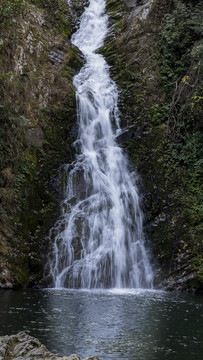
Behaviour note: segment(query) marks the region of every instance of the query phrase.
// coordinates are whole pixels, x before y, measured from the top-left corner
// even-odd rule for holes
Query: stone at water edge
[[[74,354],[67,356],[61,357],[48,351],[45,345],[41,344],[39,340],[29,335],[24,332],[19,332],[18,334],[9,336],[0,336],[0,360],[6,360],[4,359],[15,360],[73,360],[81,360],[80,356]],[[99,357],[88,357],[83,360],[99,360]]]

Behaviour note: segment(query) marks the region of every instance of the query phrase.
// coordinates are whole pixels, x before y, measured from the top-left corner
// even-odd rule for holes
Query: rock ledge
[[[39,340],[29,335],[24,332],[19,332],[18,334],[9,336],[4,336],[0,337],[0,360],[42,360],[40,359],[49,360],[81,360],[80,356],[74,354],[67,356],[61,357],[48,351],[44,344],[43,346]],[[83,360],[99,360],[99,357],[88,357]]]

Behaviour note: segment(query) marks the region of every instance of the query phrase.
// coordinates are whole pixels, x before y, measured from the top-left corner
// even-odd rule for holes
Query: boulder
[[[0,336],[0,360],[8,359],[11,360],[43,360],[41,359],[48,360],[81,360],[80,356],[73,354],[69,356],[65,356],[61,357],[56,354],[49,352],[45,345],[41,344],[39,340],[29,335],[24,332],[19,332],[18,334],[9,336]],[[83,360],[99,360],[99,357],[88,357]]]

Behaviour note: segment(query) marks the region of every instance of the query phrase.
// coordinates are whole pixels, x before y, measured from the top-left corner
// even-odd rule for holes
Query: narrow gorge
[[[202,217],[201,194],[202,134],[201,130],[202,102],[201,90],[202,78],[201,2],[183,0],[157,1],[97,1],[94,8],[102,6],[96,22],[86,8],[93,3],[88,1],[14,0],[8,2],[0,0],[0,63],[1,93],[0,114],[1,148],[0,209],[1,214],[0,237],[0,287],[5,288],[32,287],[46,287],[50,285],[72,287],[152,287],[152,273],[149,256],[154,270],[154,286],[171,290],[175,289],[202,293]],[[90,31],[86,23],[80,31],[79,26],[84,9],[91,20],[89,24],[93,28],[98,24],[93,42],[89,37]],[[65,246],[70,249],[60,259],[59,250]],[[89,74],[89,68],[95,69],[94,77]],[[54,241],[56,250],[54,257],[52,252]],[[44,266],[52,260],[52,267]],[[104,273],[109,275],[104,281]]]
[[[201,325],[203,302],[202,202],[202,182],[203,136],[202,128],[203,10],[201,0],[0,0],[0,252],[0,360],[120,360],[201,359],[203,330]]]

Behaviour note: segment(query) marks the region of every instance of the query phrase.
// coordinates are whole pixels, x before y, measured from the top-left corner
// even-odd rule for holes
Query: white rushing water
[[[145,240],[143,230],[143,216],[139,203],[139,199],[136,186],[134,182],[135,174],[131,174],[127,167],[127,161],[121,149],[116,145],[115,138],[120,131],[117,107],[118,92],[115,84],[110,78],[108,65],[102,55],[94,53],[101,46],[108,31],[108,18],[105,12],[106,0],[91,0],[82,17],[79,30],[72,36],[72,43],[78,47],[85,56],[86,62],[82,69],[74,78],[74,85],[76,89],[79,135],[75,145],[80,151],[74,163],[67,167],[68,182],[67,180],[66,198],[62,205],[62,216],[52,231],[55,235],[53,257],[50,267],[55,287],[80,288],[107,288],[114,287],[151,288],[153,277],[152,271],[144,244]]]

